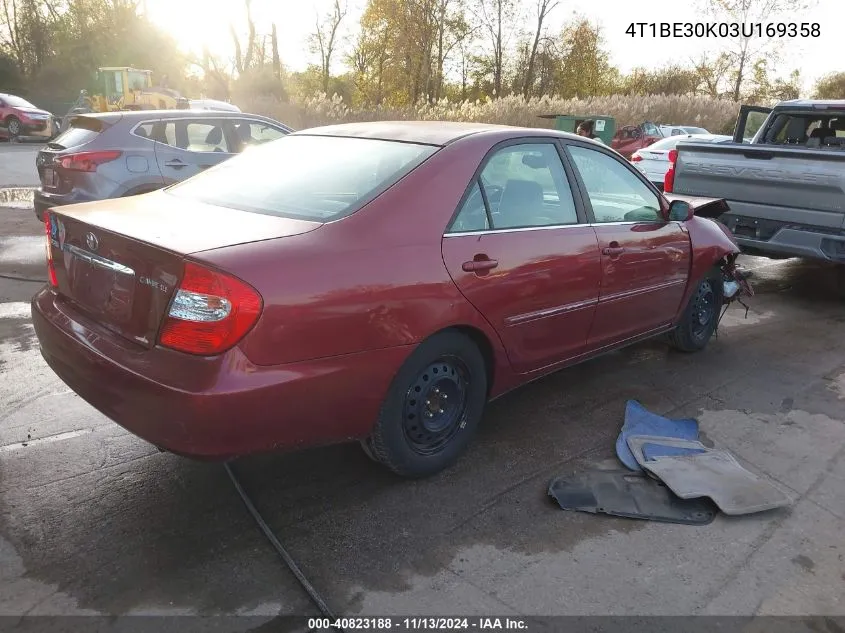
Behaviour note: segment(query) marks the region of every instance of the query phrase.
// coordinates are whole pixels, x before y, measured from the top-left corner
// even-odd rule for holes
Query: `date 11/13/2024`
[[[451,630],[527,630],[527,623],[519,618],[503,617],[475,617],[471,618],[461,617],[450,618],[436,617],[352,617],[335,619],[327,618],[309,618],[308,627],[310,631],[328,630],[410,630],[446,631]]]
[[[749,38],[758,37],[781,38],[817,38],[821,36],[820,24],[815,22],[745,23],[725,22],[631,22],[624,33],[632,37],[673,38]]]

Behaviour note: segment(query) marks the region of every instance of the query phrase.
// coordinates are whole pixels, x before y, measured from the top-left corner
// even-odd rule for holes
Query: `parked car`
[[[136,195],[149,192],[188,178],[231,157],[249,147],[281,138],[293,130],[277,121],[257,115],[210,111],[165,110],[161,111],[130,111],[72,116],[68,129],[52,141],[37,154],[36,163],[41,184],[34,197],[35,213],[41,220],[45,209],[54,206]]]
[[[370,456],[402,476],[425,476],[447,467],[463,451],[478,426],[487,401],[552,371],[646,338],[668,334],[675,347],[688,352],[702,349],[712,336],[733,275],[737,246],[721,225],[695,214],[690,200],[665,198],[628,162],[598,142],[553,130],[442,122],[370,122],[304,130],[245,153],[172,187],[142,196],[56,208],[46,212],[48,283],[32,300],[33,322],[46,363],[79,395],[127,429],[163,449],[187,456],[214,459],[360,439]],[[723,208],[721,200],[700,201],[700,214]]]
[[[206,99],[193,99],[189,101],[189,108],[192,110],[205,110],[218,111],[241,112],[241,109],[237,106],[228,102],[218,100]]]
[[[775,258],[803,257],[845,265],[845,188],[842,181],[842,168],[845,157],[845,100],[789,100],[770,108],[742,106],[731,144],[704,144],[690,143],[679,146],[675,162],[666,176],[670,191],[707,196],[716,193],[728,199],[731,211],[720,218],[730,229],[745,252]],[[739,145],[748,135],[753,137],[750,143]]]
[[[54,132],[53,118],[52,114],[19,97],[13,95],[0,93],[0,136],[13,140],[17,140],[29,137],[47,140],[52,137]]]
[[[625,158],[629,159],[634,152],[638,150],[646,147],[663,138],[663,134],[655,123],[646,122],[638,126],[626,126],[619,129],[614,136],[611,143],[611,147],[620,153]]]
[[[720,143],[732,141],[732,137],[727,135],[695,134],[675,135],[662,139],[643,149],[635,151],[632,155],[630,161],[656,186],[662,190],[666,172],[669,168],[671,151],[675,149],[679,143],[692,141],[706,143]]]
[[[711,133],[704,128],[693,126],[665,125],[661,125],[660,129],[663,135],[667,137],[669,136],[684,135],[710,135]]]

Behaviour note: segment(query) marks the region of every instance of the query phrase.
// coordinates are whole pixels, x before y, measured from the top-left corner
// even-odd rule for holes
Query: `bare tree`
[[[493,90],[496,97],[502,96],[502,90],[504,74],[504,56],[507,49],[510,32],[516,16],[516,0],[477,0],[478,14],[483,27],[487,32],[492,48],[492,57],[490,61],[490,66],[493,77]]]
[[[244,0],[245,4],[248,27],[248,36],[245,50],[242,50],[240,39],[234,24],[230,24],[230,34],[233,40],[235,52],[235,67],[238,73],[242,74],[250,68],[251,68],[255,52],[255,41],[256,31],[251,12],[251,6],[252,0]]]
[[[331,74],[331,63],[336,45],[339,26],[346,14],[347,8],[345,0],[334,0],[332,10],[321,20],[318,15],[316,22],[316,29],[310,38],[312,51],[320,55],[323,92],[328,92]]]
[[[525,74],[523,86],[523,97],[529,98],[534,81],[535,66],[538,50],[543,32],[543,26],[546,18],[559,4],[559,0],[537,0],[537,19],[536,28],[532,45],[530,50],[527,67]]]
[[[727,44],[724,52],[732,67],[732,87],[729,95],[736,101],[740,101],[744,82],[753,74],[753,70],[758,61],[764,57],[770,60],[776,59],[780,46],[780,39],[765,32],[766,26],[760,27],[777,21],[777,16],[788,15],[801,15],[810,7],[806,0],[699,0],[707,14],[718,22],[725,22],[736,26],[737,30],[726,39]]]
[[[275,23],[273,23],[271,32],[272,62],[273,72],[276,79],[281,79],[281,62],[279,52],[277,32],[277,28]]]

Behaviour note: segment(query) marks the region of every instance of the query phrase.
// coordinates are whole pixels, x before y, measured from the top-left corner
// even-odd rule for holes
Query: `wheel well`
[[[477,346],[481,352],[484,360],[487,377],[487,382],[488,396],[492,387],[495,376],[495,353],[492,345],[486,334],[477,328],[468,325],[452,326],[446,329],[461,333],[471,339]]]

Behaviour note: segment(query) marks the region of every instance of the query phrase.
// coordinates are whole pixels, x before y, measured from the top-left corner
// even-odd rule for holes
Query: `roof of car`
[[[91,117],[106,121],[116,122],[124,119],[130,122],[143,120],[152,118],[161,119],[182,118],[186,117],[195,118],[242,118],[246,116],[271,121],[275,121],[271,118],[246,112],[240,112],[216,110],[184,109],[172,109],[168,110],[128,110],[104,113],[86,113],[73,116],[84,116]]]
[[[486,132],[498,132],[513,136],[528,135],[543,135],[563,137],[573,137],[574,135],[546,128],[523,128],[503,125],[480,123],[432,121],[379,121],[375,122],[348,123],[316,127],[299,131],[294,135],[311,135],[366,138],[443,146],[468,136]]]
[[[820,107],[845,108],[845,100],[823,99],[824,100],[804,99],[796,99],[779,102],[776,106],[778,108],[807,108]]]

